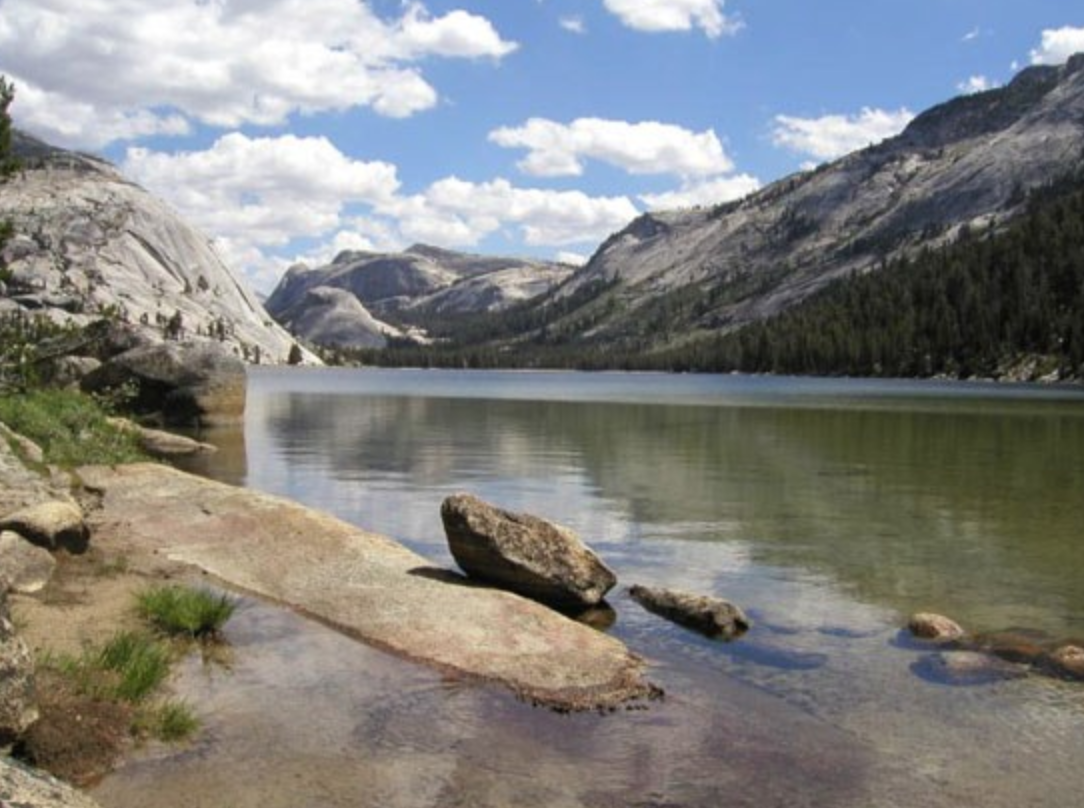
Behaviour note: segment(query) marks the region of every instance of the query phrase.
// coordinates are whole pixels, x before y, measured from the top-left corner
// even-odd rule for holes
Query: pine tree
[[[0,185],[18,168],[18,162],[13,153],[11,119],[9,113],[9,108],[14,98],[14,86],[4,77],[0,75]],[[0,221],[0,251],[13,234],[13,227],[9,221]],[[4,269],[2,258],[0,258],[0,270]]]

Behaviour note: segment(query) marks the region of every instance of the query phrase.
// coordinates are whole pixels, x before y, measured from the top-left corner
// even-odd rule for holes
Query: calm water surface
[[[178,686],[208,713],[208,732],[192,750],[151,752],[102,784],[97,796],[105,805],[134,805],[149,786],[173,795],[171,805],[546,806],[1071,806],[1084,788],[1084,688],[1036,676],[972,686],[952,685],[929,674],[929,652],[900,636],[899,627],[913,610],[940,610],[978,632],[1020,627],[1059,638],[1084,637],[1084,398],[1081,391],[987,385],[619,374],[263,370],[251,373],[245,431],[211,436],[224,447],[203,471],[226,480],[285,495],[400,540],[441,565],[453,566],[440,526],[439,503],[450,493],[467,490],[507,508],[534,512],[574,528],[615,570],[623,583],[610,599],[618,618],[609,630],[646,659],[669,698],[647,710],[606,716],[558,716],[517,703],[503,692],[452,682],[267,606],[249,602],[230,630],[236,658],[232,673],[192,666]],[[734,644],[711,643],[642,611],[623,590],[635,582],[711,592],[743,605],[756,626]]]

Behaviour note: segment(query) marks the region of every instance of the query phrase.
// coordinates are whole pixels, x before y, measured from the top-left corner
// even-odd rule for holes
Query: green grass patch
[[[42,448],[46,462],[68,468],[86,464],[117,464],[144,461],[150,459],[141,447],[137,435],[111,425],[107,419],[108,413],[96,399],[79,391],[48,389],[42,389],[0,396],[0,420],[13,430],[32,440]]]
[[[115,674],[116,680],[112,687],[112,694],[118,699],[132,703],[140,703],[163,684],[170,671],[170,656],[168,648],[152,637],[142,632],[122,632],[103,646],[95,661],[102,670]]]
[[[148,729],[151,735],[165,742],[176,743],[187,739],[193,736],[199,728],[200,722],[193,709],[185,701],[168,701],[157,708],[151,717],[151,723]]]
[[[135,705],[147,699],[168,677],[171,662],[169,648],[147,632],[120,632],[99,648],[88,647],[79,655],[47,655],[40,660],[40,666],[53,669],[65,676],[80,694],[96,699],[122,701]]]
[[[228,595],[215,593],[205,589],[176,586],[157,586],[140,593],[137,598],[137,607],[140,615],[152,625],[168,635],[203,639],[215,637],[236,610],[236,601]]]

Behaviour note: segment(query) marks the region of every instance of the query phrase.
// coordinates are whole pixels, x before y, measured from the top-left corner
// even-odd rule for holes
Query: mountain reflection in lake
[[[1084,753],[1084,688],[1034,676],[964,688],[940,684],[913,672],[925,651],[899,639],[898,628],[917,608],[943,611],[981,632],[1021,626],[1061,637],[1083,636],[1084,396],[1072,391],[966,385],[602,374],[258,370],[251,375],[245,439],[211,458],[210,473],[290,497],[403,541],[439,565],[452,566],[438,518],[441,499],[463,489],[511,509],[535,512],[572,527],[608,561],[623,583],[610,599],[619,616],[610,631],[647,659],[669,698],[647,710],[606,716],[557,716],[522,705],[500,691],[452,682],[266,606],[251,604],[231,629],[238,666],[231,676],[187,675],[181,685],[211,713],[209,734],[195,750],[138,761],[102,784],[102,803],[122,805],[142,782],[169,783],[179,805],[958,806],[1071,805],[1084,784],[1078,763]],[[755,621],[752,632],[729,646],[705,640],[645,613],[623,591],[633,581],[722,595],[742,605]],[[202,777],[221,791],[201,802],[191,783]]]

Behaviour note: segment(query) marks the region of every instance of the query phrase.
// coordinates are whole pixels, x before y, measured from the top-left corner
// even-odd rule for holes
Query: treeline
[[[1026,212],[1002,232],[974,232],[965,228],[952,245],[888,263],[867,274],[838,279],[801,304],[777,316],[730,333],[690,340],[679,346],[657,351],[649,333],[634,339],[582,339],[545,316],[545,309],[517,310],[505,321],[499,314],[447,335],[436,345],[395,344],[386,349],[340,353],[341,360],[390,366],[615,369],[906,377],[992,377],[1032,360],[1034,374],[1055,373],[1062,378],[1084,378],[1084,180],[1078,177],[1061,181],[1032,194]]]
[[[1026,213],[1000,234],[978,234],[965,229],[953,245],[898,261],[866,275],[838,280],[800,306],[778,316],[663,359],[672,368],[826,375],[921,377],[940,375],[960,377],[1001,375],[1004,370],[1033,358],[1042,372],[1055,372],[1063,378],[1084,376],[1084,184],[1079,180],[1054,186],[1034,195]]]

